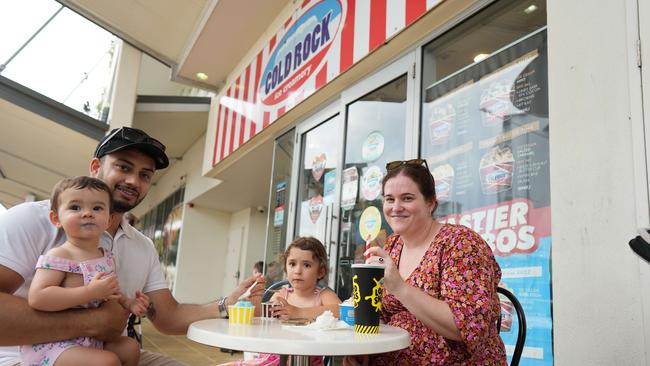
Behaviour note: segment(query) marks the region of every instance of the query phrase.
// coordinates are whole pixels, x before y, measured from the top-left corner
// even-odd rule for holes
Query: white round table
[[[314,330],[296,326],[281,325],[280,320],[255,318],[252,325],[236,325],[230,326],[227,319],[211,319],[198,321],[191,324],[187,333],[188,339],[207,345],[250,352],[271,353],[294,356],[292,366],[303,365],[308,365],[309,356],[339,356],[383,353],[407,348],[410,344],[410,337],[408,332],[400,328],[385,325],[381,325],[379,334],[369,335],[355,333],[353,328],[338,330]]]

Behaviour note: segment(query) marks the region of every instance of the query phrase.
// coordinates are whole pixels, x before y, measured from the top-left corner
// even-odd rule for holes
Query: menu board
[[[439,221],[465,225],[477,231],[489,244],[502,270],[501,286],[510,289],[522,303],[528,322],[526,343],[521,365],[552,365],[551,257],[548,97],[546,31],[541,31],[505,49],[426,88],[424,98],[421,140],[422,157],[426,158],[434,176],[439,207],[435,214]],[[510,325],[511,307],[503,306],[504,316],[510,329],[501,332],[506,348],[512,350],[516,339],[516,317]]]

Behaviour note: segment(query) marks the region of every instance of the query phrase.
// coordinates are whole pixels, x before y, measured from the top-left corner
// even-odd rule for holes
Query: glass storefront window
[[[268,216],[268,228],[265,253],[265,274],[267,278],[267,285],[271,285],[283,278],[283,264],[280,259],[280,257],[284,250],[287,237],[287,231],[290,183],[293,158],[295,129],[293,129],[276,139],[275,143],[274,152],[272,185]]]
[[[3,7],[0,13],[0,34],[5,35],[0,43],[0,75],[9,79],[100,121],[106,121],[108,114],[113,75],[116,61],[117,38],[105,30],[71,10],[52,0],[24,0],[3,3]]]
[[[526,345],[520,365],[553,365],[552,342],[551,251],[547,65],[546,6],[542,0],[529,2],[499,1],[424,47],[420,136],[420,156],[428,161],[434,177],[439,206],[434,215],[439,221],[470,226],[488,242],[502,270],[501,286],[510,289],[522,303],[528,320]],[[507,349],[512,350],[516,337],[517,324],[506,306],[502,306],[508,327],[501,332]]]
[[[340,146],[334,143],[339,139],[340,117],[336,115],[305,133],[301,136],[301,156],[298,186],[298,198],[296,219],[296,237],[311,236],[317,238],[327,247],[326,238],[334,197]]]
[[[141,232],[152,240],[158,253],[162,268],[170,290],[173,290],[176,274],[176,263],[179,245],[180,233],[182,225],[182,216],[184,193],[184,187],[182,187],[167,198],[143,216],[141,220],[142,224]]]
[[[363,234],[370,235],[373,245],[383,246],[387,238],[392,232],[384,219],[382,210],[383,200],[381,189],[381,182],[385,173],[386,162],[403,159],[404,149],[407,102],[407,77],[404,75],[360,98],[347,106],[346,134],[344,167],[342,173],[341,214],[337,292],[342,299],[350,297],[351,291],[349,280],[351,276],[351,264],[364,262],[365,238]]]

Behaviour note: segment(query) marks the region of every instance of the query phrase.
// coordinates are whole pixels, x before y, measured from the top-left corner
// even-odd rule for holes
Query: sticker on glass
[[[361,194],[365,200],[372,201],[378,198],[381,193],[381,184],[383,177],[383,173],[381,169],[377,166],[370,166],[365,172],[362,178],[361,183]]]
[[[333,195],[335,193],[336,179],[336,169],[333,169],[328,172],[324,174],[324,182],[323,195],[326,197]]]
[[[369,134],[364,141],[362,145],[362,159],[367,162],[375,161],[383,154],[384,148],[384,136],[378,131],[374,131]]]
[[[326,155],[325,153],[321,153],[321,154],[314,157],[312,161],[312,174],[313,178],[317,181],[320,181],[321,177],[322,177],[325,170],[326,164],[327,158],[326,160]]]
[[[311,221],[315,224],[318,220],[319,219],[324,205],[323,204],[323,197],[319,195],[311,198],[309,202],[308,208]]]

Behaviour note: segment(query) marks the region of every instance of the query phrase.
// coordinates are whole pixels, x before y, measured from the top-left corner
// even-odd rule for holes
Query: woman
[[[372,247],[367,253],[386,263],[382,309],[382,319],[386,324],[401,327],[411,334],[411,344],[409,348],[395,352],[366,356],[347,357],[343,365],[471,365],[498,366],[506,365],[505,348],[496,328],[496,322],[500,312],[500,304],[496,290],[502,273],[488,245],[477,233],[463,226],[439,223],[431,218],[437,206],[434,183],[425,160],[414,159],[407,161],[397,161],[386,164],[387,173],[382,183],[384,198],[383,212],[394,233],[388,239],[384,248]]]

